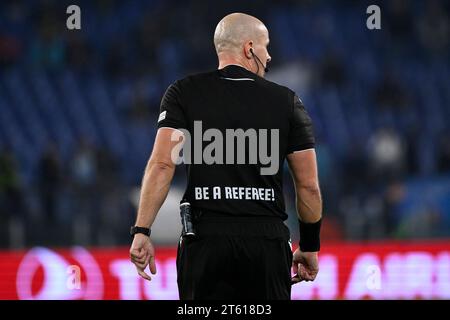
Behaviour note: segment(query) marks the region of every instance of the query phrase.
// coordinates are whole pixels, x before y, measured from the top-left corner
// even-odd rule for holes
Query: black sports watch
[[[135,234],[139,233],[143,234],[147,236],[150,236],[151,234],[151,229],[143,227],[133,226],[132,226],[130,230],[130,235],[134,237]]]

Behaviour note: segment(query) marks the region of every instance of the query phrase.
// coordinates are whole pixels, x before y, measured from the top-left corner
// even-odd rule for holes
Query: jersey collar
[[[256,79],[258,76],[252,72],[239,65],[231,64],[230,64],[221,69],[218,70],[220,74],[222,77],[233,78],[247,78]]]

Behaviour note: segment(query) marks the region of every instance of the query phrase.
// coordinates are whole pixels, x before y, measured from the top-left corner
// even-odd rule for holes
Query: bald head
[[[268,31],[264,24],[258,19],[249,15],[241,13],[233,13],[224,17],[218,24],[215,30],[214,39],[214,43],[217,53],[228,52],[237,53],[241,50],[246,41],[257,41],[263,38],[268,38]]]

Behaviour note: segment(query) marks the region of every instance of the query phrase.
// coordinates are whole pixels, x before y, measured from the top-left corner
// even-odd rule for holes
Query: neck
[[[218,69],[222,69],[227,66],[230,65],[237,65],[242,67],[246,69],[251,72],[255,73],[256,69],[254,71],[254,67],[251,62],[253,60],[245,60],[233,57],[225,56],[219,56],[219,64]]]

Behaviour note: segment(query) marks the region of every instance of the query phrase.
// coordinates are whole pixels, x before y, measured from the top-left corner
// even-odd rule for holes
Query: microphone
[[[255,55],[252,48],[250,48],[250,51],[253,57],[257,59],[262,66],[264,67],[264,71],[267,73],[269,72],[269,68],[266,66],[268,65],[264,66],[264,65],[256,54]],[[257,64],[258,67],[257,74],[259,70],[259,65],[257,61]]]

